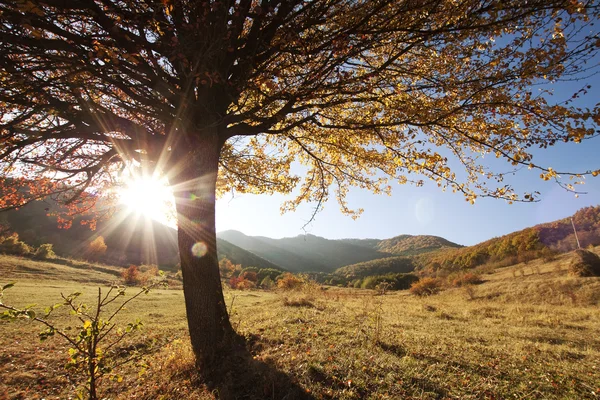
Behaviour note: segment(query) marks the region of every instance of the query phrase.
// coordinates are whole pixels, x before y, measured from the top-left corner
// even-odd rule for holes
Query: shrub
[[[283,305],[290,307],[302,307],[315,308],[315,305],[312,300],[305,297],[300,298],[296,299],[288,299],[286,296],[283,301]]]
[[[16,233],[12,235],[1,239],[0,246],[0,253],[10,254],[17,255],[25,255],[29,254],[33,249],[25,243],[19,240],[18,234]]]
[[[232,277],[232,276],[237,274],[241,269],[241,265],[236,265],[232,263],[229,259],[225,258],[224,258],[219,261],[219,268],[221,276],[221,278],[226,279]]]
[[[228,286],[229,284],[230,288],[235,289],[237,288],[238,282],[242,279],[237,276],[231,276],[228,281]]]
[[[243,290],[250,289],[254,288],[256,285],[255,283],[251,281],[240,276],[232,276],[229,280],[228,282],[229,286],[233,289]]]
[[[174,278],[179,281],[183,281],[183,277],[182,272],[183,271],[179,270],[175,273]]]
[[[105,253],[107,249],[107,245],[106,245],[103,236],[99,236],[87,245],[86,253],[87,257],[94,260],[98,259]]]
[[[48,244],[43,244],[39,246],[34,255],[34,258],[43,260],[45,259],[49,259],[57,257],[53,250],[53,246],[54,245],[46,243]]]
[[[363,280],[360,286],[360,288],[365,289],[374,289],[378,282],[377,281],[377,276],[369,276]]]
[[[268,290],[272,289],[275,285],[275,283],[271,277],[269,276],[267,276],[261,281],[260,286],[260,287]]]
[[[600,276],[600,257],[596,254],[590,251],[581,249],[574,250],[575,255],[569,266],[569,274],[574,276],[585,277],[596,276]]]
[[[454,276],[451,280],[451,285],[455,287],[460,287],[470,285],[478,284],[482,282],[481,276],[477,274],[470,272],[465,273],[457,275],[459,276]]]
[[[246,270],[241,273],[240,276],[242,278],[256,283],[258,281],[258,277],[256,272],[254,271],[250,271]]]
[[[277,281],[277,287],[281,289],[287,290],[291,290],[300,288],[304,283],[303,279],[291,273],[286,273],[281,275]]]
[[[368,277],[363,280],[360,287],[364,289],[376,289],[377,285],[383,282],[389,283],[388,290],[405,290],[410,288],[412,283],[419,280],[416,275],[409,273],[391,273],[391,274],[371,276]]]
[[[442,286],[442,281],[436,278],[426,277],[416,282],[413,283],[410,288],[410,293],[419,296],[427,296],[432,295],[437,293],[441,290]]]
[[[241,290],[246,290],[255,288],[256,285],[255,282],[253,282],[245,278],[240,278],[237,283],[236,289]]]
[[[134,265],[130,265],[126,270],[122,271],[121,275],[123,279],[125,284],[132,285],[144,284],[148,278],[140,272],[138,266]]]

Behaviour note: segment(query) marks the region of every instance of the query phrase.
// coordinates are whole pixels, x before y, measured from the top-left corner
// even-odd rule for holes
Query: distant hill
[[[401,256],[379,259],[345,266],[335,270],[334,275],[340,276],[348,280],[352,280],[369,276],[380,275],[384,275],[392,273],[407,273],[411,272],[416,268],[411,258]]]
[[[332,240],[309,234],[289,238],[275,239],[259,236],[249,236],[234,230],[217,233],[219,238],[224,239],[263,258],[294,272],[332,272],[341,267],[378,260],[387,259],[396,255],[407,256],[445,249],[463,247],[445,239],[435,236],[421,236],[403,235],[384,240],[376,239],[350,239]],[[375,269],[390,270],[389,264],[385,261],[380,268],[374,264],[368,264]]]
[[[577,239],[582,247],[600,245],[600,206],[580,208],[573,216],[559,220],[534,226],[477,244],[472,246],[440,252],[420,255],[414,258],[418,268],[427,272],[433,272],[440,269],[452,271],[477,267],[482,265],[491,264],[498,266],[507,266],[541,257],[550,258],[555,254],[567,252],[577,248]],[[573,230],[573,223],[577,230],[577,238]]]
[[[460,248],[464,246],[449,241],[441,237],[429,235],[401,235],[389,239],[381,240],[377,245],[377,250],[394,254],[403,255],[409,255],[418,254],[452,248]]]
[[[50,201],[35,201],[19,209],[0,213],[0,223],[10,231],[18,233],[21,240],[35,247],[45,243],[51,243],[58,254],[68,257],[82,258],[87,245],[98,236],[103,236],[108,249],[100,261],[110,264],[124,266],[130,264],[157,264],[164,268],[174,268],[179,262],[176,230],[148,218],[140,217],[122,210],[117,210],[109,219],[98,222],[97,229],[93,231],[79,223],[81,218],[76,220],[71,229],[59,229],[55,217],[47,216],[48,210],[58,206]],[[236,264],[240,264],[244,267],[270,268],[284,270],[280,267],[222,239],[217,239],[218,258],[226,257]]]
[[[332,240],[312,235],[303,235],[291,238],[276,239],[248,236],[238,231],[231,230],[218,233],[218,237],[258,255],[288,270],[296,272],[331,272],[342,266],[375,259],[389,257],[390,254],[378,251],[370,248],[339,240]]]
[[[465,248],[440,237],[427,235],[401,235],[388,239],[352,239],[332,240],[312,235],[304,235],[280,239],[248,235],[232,230],[218,233],[217,245],[219,258],[225,257],[244,267],[270,268],[295,272],[315,272],[353,278],[392,273],[405,273],[416,269],[428,274],[440,270],[456,271],[485,265],[504,266],[541,257],[551,257],[553,252],[565,252],[576,248],[577,244],[570,218],[560,220],[535,226]],[[150,263],[159,265],[163,268],[174,268],[179,262],[176,231],[157,222],[119,210],[108,220],[99,222],[96,231],[91,231],[76,220],[70,230],[59,229],[55,217],[46,216],[58,206],[48,201],[36,201],[19,209],[0,213],[0,235],[6,229],[17,232],[22,240],[31,245],[38,246],[44,243],[52,243],[59,255],[84,258],[87,245],[98,236],[104,236],[108,249],[101,261],[115,265]],[[581,246],[600,245],[600,206],[583,208],[572,216]]]
[[[341,241],[379,251],[396,255],[411,255],[434,251],[449,248],[460,248],[464,246],[449,241],[441,237],[429,235],[408,235],[404,234],[388,239],[342,239]]]
[[[243,249],[221,238],[217,238],[218,259],[225,258],[229,259],[234,264],[241,264],[243,268],[250,267],[256,267],[259,269],[275,269],[284,271],[285,269],[280,266],[270,262],[259,256],[253,253]]]
[[[345,266],[336,270],[334,274],[349,280],[364,278],[368,276],[383,275],[393,273],[405,273],[412,272],[419,264],[415,262],[411,256],[416,256],[421,254],[425,257],[435,254],[444,254],[444,251],[463,248],[464,247],[437,236],[425,235],[400,235],[392,238],[383,240],[373,239],[343,239],[346,242],[387,253],[399,255],[395,257],[382,258]]]

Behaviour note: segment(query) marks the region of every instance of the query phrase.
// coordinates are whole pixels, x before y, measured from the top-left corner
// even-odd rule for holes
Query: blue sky
[[[465,201],[462,195],[442,191],[432,182],[420,188],[406,185],[395,185],[392,196],[374,195],[367,191],[353,190],[347,195],[350,207],[361,207],[366,210],[358,220],[342,215],[335,200],[331,200],[326,206],[303,231],[302,228],[310,217],[312,209],[310,205],[302,205],[298,211],[281,215],[278,208],[287,197],[280,195],[240,195],[219,200],[217,207],[217,230],[235,229],[249,235],[258,235],[276,238],[294,236],[308,233],[333,239],[342,238],[387,238],[402,234],[426,234],[440,236],[459,244],[470,245],[540,223],[551,221],[569,216],[582,207],[600,204],[600,177],[587,179],[581,189],[588,193],[577,198],[551,181],[542,181],[537,171],[521,170],[513,178],[516,187],[536,189],[542,193],[541,201],[534,203],[515,203],[511,205],[502,200],[480,198],[472,205]],[[545,159],[556,169],[570,167],[575,170],[598,168],[598,155],[600,151],[600,137],[579,145],[559,146],[545,151],[535,158],[540,163]]]
[[[403,234],[417,235],[422,234],[437,235],[462,245],[471,245],[537,224],[568,217],[582,207],[600,205],[600,176],[595,178],[589,176],[579,190],[587,192],[577,198],[551,181],[540,180],[539,171],[522,169],[505,181],[515,186],[519,194],[525,191],[541,191],[541,201],[534,203],[519,203],[509,204],[503,200],[479,198],[474,205],[468,204],[462,195],[442,191],[432,182],[426,182],[425,186],[419,188],[408,185],[393,185],[393,196],[375,195],[367,191],[355,189],[350,192],[347,198],[350,208],[365,208],[362,216],[356,220],[342,214],[336,201],[332,199],[310,224],[302,229],[312,214],[312,205],[304,204],[295,212],[280,215],[280,206],[287,198],[282,195],[252,195],[236,194],[219,200],[217,206],[217,231],[236,229],[248,235],[258,235],[276,238],[295,236],[307,233],[332,239],[345,238],[387,238]],[[537,165],[549,166],[558,171],[580,172],[600,169],[600,136],[580,143],[561,143],[547,149],[534,152],[533,162]],[[598,100],[593,91],[600,89],[600,78],[596,76],[586,81],[593,87],[579,105],[593,108]],[[508,162],[504,165],[493,162],[497,167],[496,172],[512,170]],[[557,97],[569,96],[567,88],[562,88]],[[578,82],[570,88],[574,92],[585,83]]]

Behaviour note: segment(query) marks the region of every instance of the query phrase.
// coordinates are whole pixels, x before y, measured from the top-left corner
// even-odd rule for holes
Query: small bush
[[[140,265],[139,268],[140,272],[141,272],[149,276],[159,276],[159,269],[157,265],[152,264],[148,265],[144,264],[145,265]]]
[[[478,284],[482,282],[481,276],[477,274],[471,272],[467,272],[454,277],[450,282],[453,287],[459,287]]]
[[[107,251],[107,246],[103,237],[98,235],[93,241],[89,243],[85,251],[87,257],[93,260],[97,260]]]
[[[240,278],[237,283],[236,289],[241,290],[247,290],[255,288],[256,284],[248,279],[244,278]]]
[[[25,255],[29,254],[33,249],[25,243],[19,240],[18,234],[13,234],[13,235],[0,239],[0,253],[16,255]]]
[[[125,284],[129,285],[133,285],[144,284],[146,280],[145,275],[140,272],[138,266],[134,265],[130,265],[126,270],[122,271],[121,275],[123,279]]]
[[[573,276],[584,277],[596,276],[600,276],[600,257],[596,254],[587,250],[579,249],[574,251],[575,258],[571,262],[569,266],[569,274]]]
[[[243,290],[250,289],[254,288],[256,285],[255,283],[243,277],[239,276],[232,276],[229,280],[228,282],[229,286],[233,289]]]
[[[304,283],[303,279],[291,273],[286,273],[281,275],[277,282],[277,286],[279,289],[290,290],[299,289]]]
[[[442,281],[436,278],[425,277],[416,282],[412,284],[409,290],[411,294],[419,296],[427,296],[432,295],[437,293],[441,290],[442,286]]]
[[[54,245],[46,243],[48,244],[43,244],[39,246],[34,255],[34,258],[42,260],[55,258],[57,256],[56,255],[53,250],[53,246]]]
[[[545,247],[540,253],[540,255],[544,262],[548,263],[556,260],[559,253],[555,250]]]

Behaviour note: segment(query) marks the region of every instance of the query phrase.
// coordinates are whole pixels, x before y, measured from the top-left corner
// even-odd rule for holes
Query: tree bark
[[[173,158],[171,181],[175,197],[178,222],[178,243],[180,255],[186,311],[191,342],[197,364],[201,371],[208,372],[218,356],[229,350],[235,335],[230,323],[224,299],[217,258],[215,218],[215,193],[220,151],[223,143],[215,132],[189,140],[182,141],[172,149]]]

